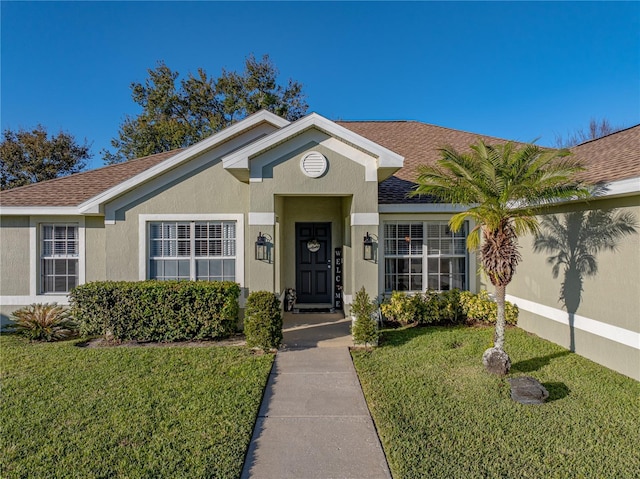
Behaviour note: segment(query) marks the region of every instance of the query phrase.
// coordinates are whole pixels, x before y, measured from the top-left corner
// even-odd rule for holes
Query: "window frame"
[[[39,293],[45,295],[68,294],[71,289],[79,284],[79,225],[76,223],[44,222],[39,224]],[[66,261],[66,267],[67,273],[63,274],[46,274],[46,263],[52,261],[55,263],[60,260]],[[70,240],[66,234],[65,238],[56,239],[56,228],[64,227],[68,231],[69,227],[75,229],[74,238]],[[55,291],[56,278],[65,278],[66,287],[64,291]],[[56,253],[56,242],[65,242],[65,253]],[[54,291],[47,291],[47,278],[52,277],[54,282]],[[69,261],[75,261],[75,274],[72,275],[68,274]],[[52,238],[46,238],[45,230],[48,227],[52,228]],[[69,243],[75,243],[75,253],[68,253]],[[69,277],[75,277],[75,286],[69,287]],[[46,247],[47,242],[51,244],[51,253],[45,255]]]
[[[85,220],[85,216],[63,215],[33,215],[29,217],[29,249],[30,253],[29,270],[29,296],[22,297],[20,304],[25,304],[46,301],[51,301],[53,297],[58,304],[69,304],[68,299],[68,292],[58,292],[44,293],[41,280],[42,270],[41,252],[42,250],[42,229],[41,225],[50,225],[71,224],[77,226],[78,244],[77,285],[83,285],[86,281],[86,253]]]
[[[429,259],[438,259],[439,268],[441,259],[452,258],[464,258],[465,262],[464,271],[464,282],[463,289],[472,290],[476,284],[470,276],[470,266],[475,259],[475,255],[469,253],[465,246],[463,254],[455,253],[455,246],[451,253],[439,254],[429,253],[428,242],[433,239],[443,239],[440,233],[437,238],[428,235],[428,225],[448,225],[448,219],[436,218],[429,218],[389,217],[382,220],[379,233],[382,240],[382,265],[380,269],[381,281],[381,290],[383,294],[388,294],[396,289],[387,290],[387,259],[413,259],[420,258],[422,267],[422,288],[402,291],[410,294],[427,291],[429,287],[429,279],[434,273],[429,270]],[[407,225],[418,224],[422,225],[422,250],[418,255],[410,249],[408,254],[387,254],[387,243],[386,228],[388,224]],[[466,239],[470,230],[470,223],[466,221],[464,227],[464,236],[460,239]],[[442,285],[440,278],[442,274],[438,270],[439,286]],[[409,263],[409,271],[407,275],[411,276],[411,263]],[[449,272],[450,284],[454,273]],[[456,237],[452,236],[452,241]],[[392,274],[397,276],[397,272]]]
[[[235,282],[244,287],[244,215],[238,214],[148,214],[139,216],[139,280],[150,280],[151,248],[151,224],[162,222],[191,223],[190,230],[190,255],[183,257],[190,262],[189,272],[190,280],[196,280],[196,270],[195,263],[197,259],[207,259],[195,257],[195,224],[201,222],[235,222],[235,256],[214,256],[210,259],[235,259]],[[181,257],[167,257],[167,259],[176,259]]]

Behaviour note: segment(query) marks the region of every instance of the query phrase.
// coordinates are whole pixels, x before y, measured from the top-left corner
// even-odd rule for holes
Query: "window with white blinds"
[[[236,281],[236,221],[164,221],[149,223],[149,278],[163,280],[186,279],[184,280],[231,281]]]
[[[467,226],[454,233],[445,221],[426,221],[418,222],[396,221],[384,223],[384,278],[386,291],[424,291],[428,289],[441,291],[452,289],[467,289],[467,270],[468,258],[465,245],[467,233]]]
[[[41,224],[40,259],[40,292],[45,293],[67,293],[78,284],[79,268],[78,269],[79,247],[78,224]]]

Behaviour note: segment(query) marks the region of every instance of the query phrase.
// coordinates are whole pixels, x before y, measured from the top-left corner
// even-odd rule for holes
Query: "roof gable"
[[[224,168],[229,171],[241,181],[258,180],[262,179],[253,175],[250,163],[252,159],[295,138],[300,135],[311,130],[317,130],[334,139],[333,147],[341,148],[334,141],[340,141],[349,148],[353,148],[369,155],[376,163],[371,167],[377,172],[376,179],[381,180],[388,177],[404,165],[404,157],[357,133],[321,116],[316,113],[312,113],[281,129],[238,150],[222,159]]]
[[[177,153],[165,161],[102,193],[79,205],[80,213],[98,213],[103,204],[129,191],[150,180],[159,176],[200,155],[253,130],[257,130],[248,141],[252,141],[268,133],[263,130],[258,130],[260,126],[265,124],[270,125],[278,129],[287,126],[290,122],[266,110],[262,110],[231,126]]]

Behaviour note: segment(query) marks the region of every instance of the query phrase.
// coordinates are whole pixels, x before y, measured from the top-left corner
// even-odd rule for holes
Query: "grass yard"
[[[512,360],[511,377],[525,375],[535,377],[549,390],[550,396],[545,405],[522,405],[510,400],[510,383],[485,372],[481,362],[482,352],[492,345],[493,328],[437,328],[433,327],[385,331],[382,346],[372,352],[353,351],[354,362],[391,468],[394,478],[640,478],[640,383],[607,369],[555,345],[515,328],[507,329],[506,346]]]
[[[0,478],[99,478],[116,477],[139,478],[238,478],[273,359],[272,355],[254,356],[248,349],[235,347],[163,347],[79,348],[72,342],[41,344],[30,344],[17,336],[0,336],[2,394],[0,402]]]

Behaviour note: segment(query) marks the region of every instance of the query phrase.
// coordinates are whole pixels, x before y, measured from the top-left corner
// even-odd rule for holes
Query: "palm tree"
[[[467,210],[452,217],[448,223],[453,231],[460,230],[468,218],[476,222],[467,239],[467,248],[471,251],[479,248],[482,268],[495,288],[495,298],[498,305],[494,347],[487,350],[483,355],[483,362],[488,371],[506,375],[510,367],[510,359],[504,350],[505,306],[506,287],[511,281],[521,257],[518,250],[518,237],[524,234],[538,232],[539,221],[536,217],[545,207],[561,199],[588,197],[588,189],[574,179],[576,173],[582,170],[581,164],[570,158],[568,150],[553,150],[541,148],[534,144],[516,145],[512,142],[496,145],[489,145],[480,140],[468,153],[461,153],[450,147],[440,149],[440,158],[435,166],[422,166],[413,195],[431,195],[445,202],[469,206]]]
[[[588,211],[578,211],[567,213],[561,217],[554,215],[546,216],[541,223],[541,231],[534,239],[534,252],[548,252],[547,263],[551,265],[553,278],[557,278],[562,267],[564,275],[559,298],[563,303],[569,315],[570,335],[570,350],[575,351],[574,318],[580,304],[584,278],[594,276],[598,273],[597,255],[602,251],[616,251],[619,242],[624,236],[636,233],[637,222],[634,215],[629,212],[597,209]]]

